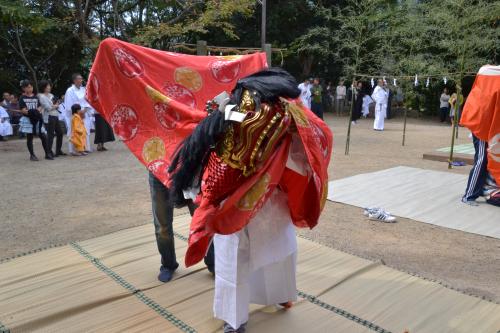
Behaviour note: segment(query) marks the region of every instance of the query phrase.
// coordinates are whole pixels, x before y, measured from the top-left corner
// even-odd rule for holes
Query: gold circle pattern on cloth
[[[164,143],[162,139],[158,137],[152,137],[145,142],[142,151],[142,156],[144,161],[148,164],[156,160],[162,159],[165,157],[166,151]]]
[[[221,56],[217,57],[219,58],[230,61],[234,61],[239,59],[242,58],[242,55],[226,55],[225,56]]]
[[[263,198],[267,191],[271,178],[271,176],[267,173],[265,173],[245,194],[236,204],[237,208],[241,210],[250,211],[254,209],[259,201]]]
[[[185,87],[191,91],[196,92],[202,88],[203,84],[202,78],[200,74],[195,70],[191,68],[187,67],[180,67],[175,70],[174,77],[176,82],[181,85]]]

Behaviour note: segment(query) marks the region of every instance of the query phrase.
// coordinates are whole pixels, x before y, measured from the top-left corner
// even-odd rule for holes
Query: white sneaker
[[[383,222],[388,223],[392,223],[396,222],[396,217],[393,216],[386,212],[382,210],[379,210],[379,211],[373,214],[369,214],[369,219]]]
[[[363,214],[367,217],[371,214],[375,214],[379,212],[380,211],[384,212],[389,215],[392,213],[384,211],[384,209],[380,207],[367,207],[369,208],[364,208],[364,210]]]

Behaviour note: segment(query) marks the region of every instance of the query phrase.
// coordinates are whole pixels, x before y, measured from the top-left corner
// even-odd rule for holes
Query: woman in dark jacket
[[[363,101],[364,96],[366,95],[365,90],[361,81],[356,82],[356,93],[353,111],[352,114],[352,124],[356,124],[357,120],[361,118]]]

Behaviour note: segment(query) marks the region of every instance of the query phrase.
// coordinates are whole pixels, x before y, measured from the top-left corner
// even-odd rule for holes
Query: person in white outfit
[[[93,110],[90,105],[85,98],[86,90],[83,84],[83,77],[79,74],[73,74],[72,79],[73,85],[67,89],[64,100],[64,104],[66,112],[71,112],[71,107],[75,104],[79,104],[85,111],[84,125],[87,132],[86,141],[87,139],[86,146],[89,152],[93,151],[92,150],[90,142],[90,132],[93,127]],[[68,130],[67,136],[71,138],[71,123],[67,122]],[[69,141],[69,150],[71,154],[75,153],[73,146]],[[67,115],[67,119],[71,119],[71,115]]]
[[[13,129],[11,124],[10,123],[10,119],[9,115],[5,109],[1,106],[0,107],[0,141],[4,141],[4,137],[13,135]]]
[[[300,99],[301,99],[303,105],[310,109],[311,107],[311,83],[309,79],[305,79],[303,83],[299,84],[298,87],[301,91],[300,95]]]
[[[378,83],[373,92],[371,96],[376,103],[375,110],[374,130],[380,131],[384,131],[384,122],[386,115],[387,106],[389,94],[384,85],[384,81],[379,78]]]

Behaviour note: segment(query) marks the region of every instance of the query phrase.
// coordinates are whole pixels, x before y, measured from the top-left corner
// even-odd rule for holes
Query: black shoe
[[[36,157],[38,156],[33,155],[30,156],[30,161],[38,161],[40,160]]]
[[[47,154],[45,157],[46,160],[54,160],[54,156],[53,158],[51,154]]]
[[[55,156],[57,157],[60,156],[67,156],[67,154],[61,151],[59,152],[57,152]]]

